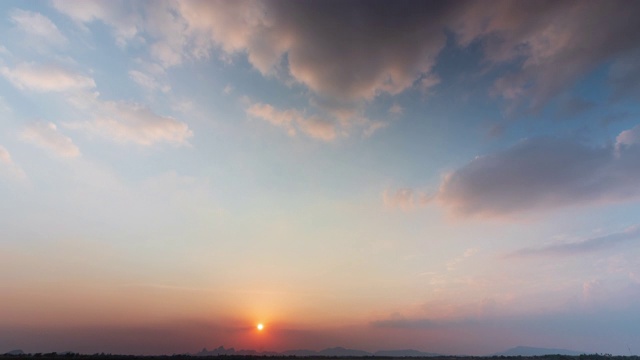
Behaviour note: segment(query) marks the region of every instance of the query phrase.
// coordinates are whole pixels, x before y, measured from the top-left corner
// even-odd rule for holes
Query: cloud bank
[[[593,147],[575,141],[548,137],[526,139],[503,151],[488,155],[477,157],[466,165],[446,176],[440,186],[437,196],[438,201],[457,215],[508,216],[525,211],[555,208],[591,203],[625,201],[640,195],[637,179],[640,174],[640,146],[629,146],[617,153],[613,146]]]
[[[178,66],[188,59],[206,58],[216,53],[231,62],[236,55],[245,55],[252,66],[266,76],[274,76],[303,85],[312,92],[313,103],[337,111],[357,107],[381,94],[396,95],[410,88],[423,89],[435,86],[440,79],[434,71],[438,56],[446,44],[446,32],[454,34],[457,45],[465,47],[475,42],[482,44],[485,62],[494,66],[511,65],[512,71],[494,81],[494,93],[507,100],[537,109],[595,67],[616,57],[623,56],[640,47],[640,26],[634,16],[640,8],[638,3],[619,1],[518,1],[469,2],[361,1],[208,1],[192,0],[156,3],[112,1],[108,2],[86,1],[79,5],[55,0],[54,7],[82,25],[100,21],[110,26],[119,45],[146,43],[149,58],[164,67]]]
[[[478,156],[465,165],[445,175],[436,192],[430,196],[412,189],[400,189],[395,192],[387,190],[383,195],[384,203],[393,207],[408,209],[423,205],[432,200],[458,217],[486,217],[509,218],[529,212],[550,210],[564,207],[628,201],[640,197],[640,186],[637,180],[640,176],[640,125],[619,134],[615,145],[590,146],[576,140],[551,137],[539,137],[525,139],[506,149],[492,154]]]
[[[578,78],[601,64],[639,48],[640,40],[640,25],[633,15],[640,11],[640,4],[622,1],[524,1],[514,2],[505,0],[488,3],[472,2],[466,4],[454,26],[459,41],[463,46],[479,39],[483,45],[486,61],[496,65],[510,63],[518,64],[513,71],[497,79],[494,85],[494,92],[507,100],[521,104],[538,111],[553,97],[574,83]]]

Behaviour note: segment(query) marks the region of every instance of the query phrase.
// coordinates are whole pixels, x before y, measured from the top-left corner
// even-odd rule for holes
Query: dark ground
[[[614,356],[607,354],[595,354],[574,356],[558,355],[532,356],[495,356],[491,357],[469,356],[447,356],[425,357],[393,357],[371,356],[347,357],[334,357],[312,356],[307,357],[285,356],[242,356],[238,355],[206,356],[177,355],[167,356],[145,356],[127,355],[95,354],[91,355],[70,353],[66,354],[46,353],[38,353],[36,354],[10,355],[0,355],[0,360],[294,360],[298,359],[303,360],[640,360],[640,356]]]

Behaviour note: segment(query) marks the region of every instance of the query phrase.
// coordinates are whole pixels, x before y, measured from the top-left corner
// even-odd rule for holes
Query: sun
[[[264,325],[261,323],[260,323],[256,325],[256,327],[258,331],[262,331],[264,329]]]

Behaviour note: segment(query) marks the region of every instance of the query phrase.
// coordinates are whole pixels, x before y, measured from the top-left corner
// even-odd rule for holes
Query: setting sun
[[[262,331],[264,329],[264,325],[262,323],[258,323],[260,324],[257,324],[256,328],[258,329],[256,330]]]

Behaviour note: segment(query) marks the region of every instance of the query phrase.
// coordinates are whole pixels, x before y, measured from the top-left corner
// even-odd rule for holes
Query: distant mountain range
[[[576,356],[584,353],[565,349],[543,348],[520,346],[516,347],[512,348],[505,351],[493,354],[493,355],[498,356],[533,356],[556,355],[563,355]]]
[[[227,349],[221,346],[211,351],[205,348],[193,355],[198,356],[240,355],[248,356],[296,356],[300,357],[313,356],[340,357],[358,357],[367,356],[390,357],[426,357],[447,356],[442,354],[420,351],[411,349],[395,350],[387,350],[372,352],[374,353],[361,350],[338,347],[328,348],[323,350],[317,351],[305,349],[290,350],[281,352],[275,352],[271,351],[261,352],[253,350],[236,350],[232,347]],[[584,353],[565,349],[543,348],[519,346],[487,356],[529,356],[562,355],[576,356]],[[21,355],[26,354],[21,350],[11,350],[4,355]]]
[[[198,356],[236,355],[273,355],[296,356],[302,357],[307,356],[347,357],[369,356],[392,357],[423,357],[442,356],[442,354],[423,352],[411,349],[401,350],[390,350],[378,351],[373,353],[361,350],[338,347],[324,349],[320,351],[315,351],[306,349],[290,350],[282,352],[258,352],[254,350],[236,350],[232,348],[225,349],[222,345],[218,348],[211,350],[204,349],[196,354]]]

